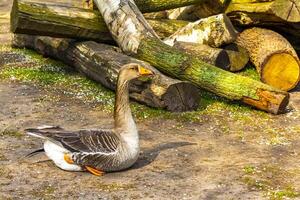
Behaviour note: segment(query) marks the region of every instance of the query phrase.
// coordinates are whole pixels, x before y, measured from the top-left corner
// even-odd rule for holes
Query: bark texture
[[[56,37],[65,37],[106,42],[112,42],[113,40],[101,15],[98,11],[79,8],[68,5],[63,5],[46,2],[41,3],[15,0],[13,6],[11,14],[11,28],[12,32],[17,33],[36,35],[40,35]],[[179,29],[185,26],[189,22],[174,20],[168,20],[164,19],[158,20],[149,19],[148,21],[158,35],[162,38],[169,36]]]
[[[133,55],[141,60],[148,61],[152,65],[161,71],[171,76],[182,80],[186,80],[192,82],[197,86],[208,90],[214,93],[232,100],[239,100],[262,110],[276,114],[280,113],[284,111],[289,101],[289,94],[283,91],[246,77],[240,76],[223,70],[204,62],[200,59],[196,58],[192,55],[183,52],[175,48],[165,44],[154,35],[151,30],[146,30],[150,27],[144,24],[145,20],[141,14],[136,8],[132,0],[95,0],[98,8],[103,16],[112,34],[117,40],[122,50]],[[133,37],[137,36],[134,44],[134,48],[128,48],[128,42],[125,42],[123,38],[124,32],[128,33],[133,32]],[[128,22],[126,23],[119,23],[121,22]]]
[[[297,37],[300,36],[300,0],[270,0],[266,1],[256,0],[232,0],[230,4],[226,10],[226,13],[234,24],[242,26],[258,26],[263,27],[277,31],[291,34]]]
[[[48,37],[34,36],[18,34],[14,36],[13,45],[20,48],[28,47],[35,50],[45,56],[48,56],[60,60],[69,65],[74,67],[88,77],[100,83],[106,87],[113,90],[116,90],[117,77],[119,70],[123,65],[131,63],[137,63],[155,72],[155,75],[152,80],[145,81],[135,80],[130,86],[130,97],[137,101],[152,107],[161,108],[177,112],[193,110],[198,107],[199,97],[199,92],[197,87],[187,82],[174,79],[164,75],[147,63],[125,55],[120,52],[121,50],[115,47],[90,41],[86,42],[75,42],[74,40]]]
[[[226,10],[227,15],[235,22],[242,25],[258,24],[279,23],[293,23],[300,22],[300,14],[299,10],[300,6],[300,1],[296,0],[270,0],[266,1],[256,0],[231,0],[230,4]]]
[[[210,0],[198,5],[194,5],[190,6],[190,12],[192,12],[194,16],[196,16],[199,18],[204,18],[209,17],[213,15],[219,14],[224,12],[228,5],[230,1],[231,0]]]
[[[179,49],[181,49],[187,52],[196,56],[201,59],[205,62],[213,65],[225,70],[234,72],[239,71],[245,67],[249,60],[249,57],[247,51],[243,48],[233,44],[232,45],[228,45],[225,49],[215,48],[211,47],[207,45],[193,43],[181,42],[176,42],[174,46],[175,47]]]
[[[173,46],[176,41],[187,42],[202,44],[206,44],[213,47],[219,47],[219,46],[233,42],[236,38],[237,32],[233,26],[228,18],[224,14],[220,14],[196,21],[191,23],[184,27],[180,29],[172,35],[164,40],[165,43],[171,46]]]
[[[259,28],[252,28],[244,31],[240,34],[236,42],[241,46],[247,49],[249,53],[251,61],[256,67],[261,77],[261,80],[266,83],[286,91],[293,89],[298,84],[300,76],[299,59],[296,52],[288,41],[283,37],[277,33],[273,31],[265,29]]]
[[[229,57],[226,51],[222,49],[214,48],[207,45],[191,43],[183,42],[175,42],[174,47],[178,49],[194,55],[205,62],[216,66],[222,69],[226,70],[230,70],[230,62]]]

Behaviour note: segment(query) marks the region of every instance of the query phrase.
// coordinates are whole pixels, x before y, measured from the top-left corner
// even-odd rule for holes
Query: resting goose
[[[137,128],[131,113],[129,102],[129,81],[144,76],[148,76],[153,74],[153,72],[144,68],[137,64],[127,64],[120,69],[117,85],[116,98],[114,110],[114,115],[115,125],[113,130],[90,130],[66,131],[58,127],[54,127],[46,126],[33,129],[25,129],[26,133],[33,136],[41,138],[45,140],[43,149],[48,157],[61,169],[69,171],[82,171],[86,170],[92,173],[92,174],[100,176],[105,172],[119,171],[131,167],[136,161],[139,154],[139,138]]]

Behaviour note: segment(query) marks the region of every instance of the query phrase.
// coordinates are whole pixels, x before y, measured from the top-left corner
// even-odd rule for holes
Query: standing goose
[[[129,102],[129,93],[128,89],[130,80],[145,76],[153,75],[153,72],[144,68],[137,64],[127,64],[120,69],[117,85],[116,98],[114,112],[115,127],[111,130],[92,130],[66,131],[58,127],[45,126],[34,129],[25,129],[26,133],[33,136],[41,138],[45,140],[43,149],[48,157],[60,168],[69,171],[82,171],[86,170],[95,175],[99,176],[106,172],[119,171],[131,167],[136,161],[139,154],[139,138],[137,128],[131,113]]]

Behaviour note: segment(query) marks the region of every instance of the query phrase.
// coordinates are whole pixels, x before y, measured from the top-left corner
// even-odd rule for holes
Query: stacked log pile
[[[156,72],[156,77],[151,81],[142,82],[136,81],[131,86],[131,98],[153,107],[165,108],[172,111],[184,111],[196,109],[199,97],[197,87],[205,89],[218,95],[233,100],[237,100],[261,110],[275,114],[284,113],[289,101],[289,95],[288,91],[296,87],[300,78],[300,62],[295,48],[298,44],[288,41],[300,35],[300,15],[299,11],[300,1],[288,0],[251,1],[237,0],[159,0],[112,0],[98,0],[90,1],[75,0],[68,3],[60,0],[49,0],[41,2],[30,0],[14,0],[11,16],[11,28],[15,35],[14,45],[18,47],[25,47],[34,49],[45,56],[49,56],[69,64],[96,81],[111,89],[115,88],[115,78],[120,67],[125,64],[132,62],[138,63]],[[250,61],[261,77],[261,82],[233,73],[243,69]],[[260,28],[251,28],[256,25]]]

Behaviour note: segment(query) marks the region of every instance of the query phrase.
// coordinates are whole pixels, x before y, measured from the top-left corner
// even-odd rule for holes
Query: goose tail
[[[33,128],[25,129],[25,133],[31,136],[37,137],[39,138],[46,139],[48,138],[46,133],[47,132],[51,131],[55,131],[62,130],[62,128],[58,126],[53,126],[43,125],[45,126],[36,127],[38,128]]]
[[[39,154],[45,152],[44,148],[40,148],[40,149],[35,150],[28,154],[23,157],[25,158],[29,158]]]

